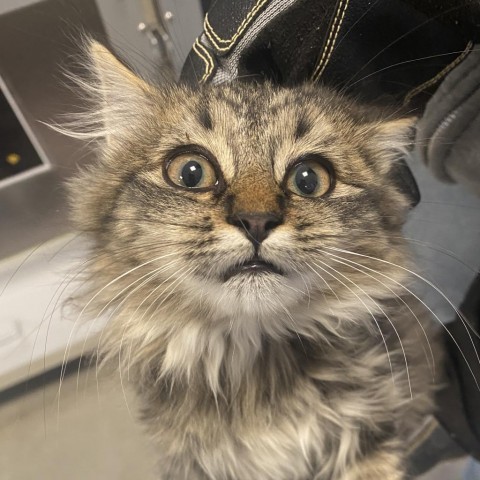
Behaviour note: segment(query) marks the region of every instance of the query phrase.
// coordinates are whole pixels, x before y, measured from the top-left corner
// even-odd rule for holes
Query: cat
[[[395,180],[395,167],[409,145],[413,120],[361,104],[324,87],[307,84],[290,88],[243,82],[195,88],[179,85],[156,86],[141,79],[99,43],[89,43],[90,80],[78,80],[96,106],[79,117],[80,132],[70,134],[96,141],[98,162],[82,170],[69,184],[73,219],[78,229],[92,238],[89,287],[84,295],[82,312],[108,317],[100,348],[102,362],[113,358],[135,386],[142,405],[141,416],[157,448],[160,480],[398,480],[406,478],[405,463],[410,437],[433,407],[432,396],[442,355],[434,326],[423,303],[408,289],[410,254],[401,232],[411,201]]]

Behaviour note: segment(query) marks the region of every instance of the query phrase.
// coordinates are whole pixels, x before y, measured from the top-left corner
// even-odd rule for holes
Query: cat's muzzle
[[[240,264],[235,265],[229,268],[223,276],[223,280],[226,281],[236,275],[243,274],[259,275],[260,274],[271,274],[284,275],[284,273],[276,266],[269,262],[262,260],[257,256],[256,256],[251,259]]]

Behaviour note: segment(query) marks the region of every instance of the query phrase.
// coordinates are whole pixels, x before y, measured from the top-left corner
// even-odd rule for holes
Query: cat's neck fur
[[[368,312],[356,312],[356,319],[350,316],[347,302],[342,302],[336,309],[330,298],[327,315],[324,297],[322,303],[317,301],[317,307],[310,305],[299,305],[296,311],[274,316],[239,315],[230,319],[200,316],[167,303],[157,319],[155,333],[148,341],[143,337],[137,336],[137,341],[121,356],[125,362],[123,370],[135,368],[140,376],[149,378],[154,371],[155,384],[185,385],[189,396],[197,391],[192,385],[202,385],[201,396],[207,390],[215,397],[235,397],[242,389],[255,387],[276,396],[279,384],[291,389],[310,363],[322,362],[324,356],[342,357],[346,364],[355,357],[351,347],[361,337],[368,347],[378,345],[379,335],[368,320]],[[105,350],[110,352],[109,356],[116,358],[121,339],[116,338],[120,332],[125,336],[125,331],[112,325]],[[267,333],[259,326],[269,322],[285,325],[285,330]],[[126,333],[131,338],[135,338],[135,328]],[[150,379],[142,383],[151,383]]]

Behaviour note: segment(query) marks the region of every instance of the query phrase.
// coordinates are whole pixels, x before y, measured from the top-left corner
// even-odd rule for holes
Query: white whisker
[[[406,374],[409,387],[410,394],[410,398],[413,399],[413,394],[411,384],[410,374],[409,370],[409,366],[405,350],[400,336],[397,329],[393,323],[389,316],[383,309],[378,302],[371,297],[368,293],[357,284],[337,270],[330,266],[324,262],[317,260],[323,265],[328,268],[333,270],[337,274],[348,281],[357,288],[378,307],[380,311],[390,324],[394,331],[399,341],[402,352],[404,359],[406,370]]]
[[[331,257],[335,257],[334,260],[355,270],[360,272],[378,282],[382,285],[396,297],[410,312],[413,316],[420,327],[427,342],[432,363],[431,367],[428,356],[426,354],[426,358],[432,371],[433,380],[435,380],[435,361],[432,348],[424,327],[423,326],[418,317],[405,300],[393,291],[386,283],[381,281],[377,278],[367,273],[363,270],[364,266],[358,263],[330,253],[328,252],[323,252]],[[388,276],[381,274],[389,280],[395,281]],[[379,271],[374,273],[380,273]]]
[[[337,281],[350,291],[362,304],[370,315],[374,321],[376,325],[382,339],[383,344],[384,344],[388,360],[391,373],[392,379],[393,384],[395,385],[395,381],[392,362],[385,337],[375,316],[372,311],[359,295],[354,292],[350,287],[336,277],[335,275],[321,267],[314,262],[312,262],[315,266],[326,273],[331,276]],[[308,265],[314,273],[318,275],[315,269],[309,265]]]
[[[470,365],[458,343],[449,330],[445,326],[438,316],[438,315],[434,313],[432,309],[412,291],[403,285],[403,287],[406,291],[417,299],[429,311],[444,329],[455,344],[467,365],[469,370],[478,389],[480,390],[480,386],[474,373]],[[426,279],[412,271],[406,268],[388,261],[362,254],[332,247],[324,247],[322,248],[327,248],[349,254],[360,256],[379,261],[401,269],[406,271],[418,278],[424,281],[431,286],[443,296],[449,303],[456,312],[460,313],[447,297],[436,287]],[[469,335],[472,345],[478,360],[478,353],[470,333]],[[468,334],[468,327],[464,324]],[[463,315],[459,318],[462,320]]]
[[[85,311],[100,294],[113,284],[135,271],[158,260],[177,254],[179,252],[172,252],[172,253],[160,256],[145,262],[132,268],[113,279],[105,285],[87,302],[78,315],[71,330],[69,337],[67,341],[61,367],[59,385],[57,394],[60,399],[61,390],[66,371],[66,364],[70,350],[74,332],[76,327]]]

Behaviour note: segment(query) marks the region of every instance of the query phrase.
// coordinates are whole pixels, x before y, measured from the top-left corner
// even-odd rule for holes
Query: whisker
[[[421,329],[428,345],[429,350],[432,363],[431,367],[427,353],[425,352],[427,361],[432,372],[433,380],[434,382],[435,378],[435,362],[432,348],[429,340],[425,330],[417,315],[413,311],[406,301],[391,289],[386,283],[381,281],[377,278],[367,273],[362,269],[364,266],[358,263],[330,253],[325,252],[328,256],[335,257],[333,260],[338,262],[351,268],[373,279],[381,284],[386,288],[401,302],[402,302],[414,317]],[[390,280],[394,280],[389,277],[385,275],[382,275]],[[360,267],[362,268],[357,268],[356,266]]]
[[[376,0],[374,3],[369,6],[359,18],[354,22],[343,36],[339,38],[334,47],[332,53],[332,55],[335,51],[348,36],[348,35],[361,20],[382,0]]]
[[[60,375],[59,385],[58,390],[58,396],[60,397],[61,388],[65,376],[66,370],[66,364],[68,356],[70,352],[71,344],[75,327],[78,323],[86,310],[98,296],[110,286],[121,279],[133,272],[147,265],[164,258],[174,255],[178,254],[178,252],[174,252],[152,259],[134,267],[116,277],[101,288],[87,303],[82,309],[78,315],[75,321],[69,336],[65,350],[61,366]]]
[[[170,285],[158,296],[156,298],[147,309],[154,305],[157,300],[163,295],[168,288],[173,288],[171,292],[163,299],[160,305],[156,307],[149,318],[149,321],[158,310],[163,303],[171,296],[172,296],[177,289],[185,280],[191,273],[195,271],[196,267],[194,266],[188,269],[183,271],[179,278],[177,279]],[[133,344],[131,342],[130,345],[127,360],[127,377],[128,379],[131,365],[131,356],[132,348]],[[121,350],[121,347],[119,350],[119,363],[121,360],[120,354]],[[120,362],[119,364],[120,369],[122,368]],[[122,336],[122,343],[123,341],[123,334]],[[147,338],[150,335],[146,335]]]
[[[48,241],[46,241],[34,247],[23,259],[8,279],[7,281],[0,292],[0,297],[2,296],[13,279],[17,274],[20,270],[26,263],[41,247],[45,245]]]
[[[130,245],[125,248],[119,248],[114,252],[103,252],[99,254],[92,255],[86,260],[81,263],[77,272],[66,282],[69,274],[66,274],[60,285],[56,290],[48,304],[43,315],[37,330],[32,350],[32,355],[30,361],[29,372],[31,367],[36,343],[37,342],[41,327],[46,319],[48,309],[57,296],[50,315],[45,338],[45,345],[44,350],[46,349],[46,343],[48,339],[50,328],[54,313],[57,309],[57,307],[65,292],[74,281],[89,268],[89,264],[99,260],[101,258],[113,258],[114,260],[111,262],[104,265],[106,267],[117,264],[118,260],[114,258],[132,250],[137,253],[141,252],[141,247],[149,248],[150,252],[152,247],[158,247],[158,242],[138,243],[134,248]],[[81,355],[82,357],[89,334],[92,327],[90,326],[85,339]],[[177,243],[162,243],[162,246],[166,246],[177,245]],[[76,326],[75,322],[71,333],[73,334]],[[45,367],[45,358],[46,352],[44,351],[44,369]],[[81,287],[79,286],[72,292],[72,294]],[[61,288],[63,289],[58,295],[58,293]]]
[[[173,260],[165,265],[143,275],[129,284],[125,287],[107,302],[91,322],[88,329],[85,340],[82,347],[81,356],[83,356],[90,331],[94,324],[115,300],[134,285],[139,282],[141,283],[130,291],[114,309],[105,321],[106,326],[115,313],[128,299],[133,293],[158,276],[170,265],[175,262]],[[102,340],[104,329],[102,329],[97,345],[97,350]],[[140,282],[145,278],[148,278],[142,282]],[[77,390],[78,388],[78,382],[77,384]]]
[[[473,339],[471,339],[470,330],[476,337],[480,339],[480,334],[470,325],[469,321],[455,306],[451,301],[435,284],[424,277],[413,271],[407,268],[397,264],[376,257],[372,257],[367,255],[349,251],[345,250],[337,249],[333,247],[324,247],[330,249],[342,251],[344,253],[361,256],[374,260],[382,262],[401,269],[414,276],[428,285],[441,295],[443,299],[447,302],[454,311],[460,318],[465,327],[468,334],[473,343]],[[477,358],[480,364],[480,358],[473,344]]]
[[[171,297],[177,288],[184,282],[188,275],[189,275],[195,271],[197,267],[193,266],[186,270],[181,269],[178,271],[182,272],[181,276],[175,280],[172,284],[166,287],[155,299],[149,306],[144,313],[141,318],[143,319],[147,311],[165,294],[167,290],[173,287],[173,290],[166,296],[165,296],[161,302],[155,309],[150,316],[149,319],[150,321],[154,314],[155,315],[160,307],[164,304],[167,299]]]
[[[468,335],[480,366],[480,361],[474,341],[470,334],[469,327],[478,336],[477,332],[469,325],[465,318],[445,295],[442,291],[431,282],[420,275],[404,267],[382,259],[333,247],[324,246],[324,248],[371,259],[399,268],[411,274],[425,282],[441,295],[450,305],[458,315]],[[430,307],[423,302],[419,297],[406,287],[402,287],[409,293],[422,303],[434,316],[445,329],[447,333],[458,348],[470,371],[477,387],[480,391],[480,386],[470,365],[457,342],[453,336]]]
[[[384,52],[407,36],[424,26],[438,18],[442,16],[455,11],[463,7],[456,5],[428,18],[424,21],[418,24],[414,27],[396,38],[378,52],[366,62],[363,65],[350,79],[346,86],[351,86],[351,81],[357,77],[359,73],[363,70],[369,65]]]
[[[308,296],[308,307],[310,307],[311,301],[311,295],[310,288],[305,278],[305,277],[300,270],[301,269],[295,268],[293,268],[293,269],[297,275],[298,274],[302,280],[303,284],[304,282],[306,292]],[[323,296],[325,297],[324,293],[322,291]]]
[[[339,316],[334,313],[329,300],[327,297],[326,293],[321,288],[320,291],[330,311],[332,318],[336,318],[338,323],[340,321],[338,317]],[[336,299],[339,304],[340,302],[339,297],[330,285],[323,276],[316,272],[317,276],[320,278]],[[307,264],[308,267],[311,268],[311,266]],[[310,305],[310,300],[308,305],[309,307]]]
[[[307,357],[307,353],[304,345],[300,335],[299,336],[298,327],[293,318],[293,317],[289,311],[285,306],[280,303],[279,305],[280,305],[282,309],[290,320],[293,326],[293,330],[298,339],[305,354]]]
[[[121,387],[123,398],[129,415],[132,420],[134,420],[134,418],[129,405],[126,393],[126,391],[123,378],[123,374],[120,362],[119,360],[119,376]],[[96,370],[96,375],[98,379],[98,377],[97,372]]]
[[[93,320],[91,320],[83,342],[80,358],[83,358],[87,342],[90,336],[90,333],[94,325],[111,303],[123,293],[130,288],[136,283],[147,277],[150,277],[141,284],[143,285],[146,283],[160,271],[164,269],[164,267],[159,267],[135,280],[126,286],[109,301],[100,311]],[[115,309],[106,320],[105,325],[101,330],[97,344],[97,352],[99,347],[105,328],[115,311]],[[76,389],[78,395],[81,364],[80,362],[77,371],[77,380]],[[98,391],[98,367],[95,371],[96,375],[97,389]],[[91,366],[94,357],[92,356],[88,366]],[[60,402],[60,398],[58,398],[58,407]],[[170,262],[166,265],[173,263],[174,262]],[[133,292],[131,292],[127,296],[127,297]],[[97,368],[98,364],[96,364]]]
[[[147,301],[149,297],[176,274],[181,273],[185,273],[186,267],[182,267],[175,272],[162,282],[150,292],[148,296],[143,299],[141,303],[137,306],[136,310],[130,315],[130,319],[134,319],[134,321],[139,323],[142,322],[148,310],[155,302],[165,291],[166,289],[152,302],[139,319],[135,318],[137,313],[143,304]],[[118,351],[119,351],[119,361],[126,330],[129,326],[129,322],[127,322],[123,331]],[[127,367],[127,376],[129,375],[131,355],[133,344],[134,343],[130,343],[129,349],[127,357],[128,358]],[[150,320],[155,313],[154,311],[148,320]],[[170,286],[170,287],[175,284],[175,280]],[[186,275],[181,275],[180,278],[182,278]],[[187,270],[186,274],[190,273]],[[192,270],[195,267],[191,267]]]
[[[129,320],[127,320],[124,326],[120,343],[119,348],[119,355],[120,355],[123,343],[124,336],[131,323],[132,318],[137,323],[137,319],[135,318],[136,314],[141,307],[145,301],[145,298],[136,308],[136,309],[133,313],[129,315]],[[134,288],[110,314],[109,319],[111,319],[117,310],[124,304],[125,304],[129,297],[138,290],[150,281],[152,278],[149,278],[141,284]],[[96,374],[98,378],[99,364],[98,362],[100,357],[98,354],[99,353],[105,329],[102,329],[102,332],[97,343],[96,368]],[[174,261],[168,263],[158,271],[154,273],[153,278],[156,278],[160,273],[163,273],[169,267],[176,262]],[[160,287],[171,278],[172,275],[160,283],[153,291],[154,291]],[[152,294],[151,292],[149,296]]]
[[[392,379],[393,384],[395,385],[395,380],[393,370],[393,366],[391,361],[390,352],[389,352],[385,337],[375,316],[371,310],[365,302],[361,299],[359,295],[354,292],[350,287],[340,280],[334,275],[323,268],[317,265],[313,262],[315,266],[326,273],[326,274],[331,276],[351,292],[362,304],[370,315],[374,321],[376,325],[382,339],[383,344],[384,344],[391,373]],[[314,268],[307,264],[307,265],[316,275],[320,276]]]
[[[243,230],[244,229],[247,236],[247,237],[255,242],[255,244],[260,245],[260,242],[255,238],[253,236],[249,230],[246,226],[244,222],[239,216],[236,212],[235,215],[235,216],[238,220],[242,226]]]
[[[410,395],[411,399],[413,399],[413,395],[410,376],[409,367],[407,358],[403,343],[397,329],[388,315],[383,309],[378,302],[373,299],[368,293],[357,284],[353,281],[334,268],[324,262],[317,260],[318,261],[327,268],[332,270],[350,283],[357,288],[378,307],[383,316],[385,317],[392,327],[399,341],[400,347],[402,351],[404,358],[406,369],[406,374],[409,387]],[[318,266],[315,262],[314,265]]]
[[[478,270],[467,263],[453,251],[449,249],[433,243],[402,235],[389,235],[389,238],[403,240],[419,246],[425,248],[435,251],[451,258],[459,263],[471,272],[477,274]],[[334,235],[330,236],[336,240],[341,239],[343,243],[348,241],[351,245],[356,245],[351,240],[353,232],[356,238],[371,238],[386,239],[384,235],[379,234],[375,231],[371,231],[360,229],[350,229],[348,233]],[[324,238],[328,238],[327,236],[323,236]]]
[[[461,50],[457,51],[452,51],[445,53],[426,56],[394,63],[370,73],[364,76],[352,83],[348,83],[343,89],[348,89],[365,80],[373,76],[390,69],[398,66],[410,64],[417,62],[434,58],[438,58],[455,54],[462,54],[465,50]],[[470,53],[476,49],[469,49]],[[363,68],[356,72],[359,73]],[[355,74],[351,79],[355,78]],[[374,56],[372,60],[376,58]]]

